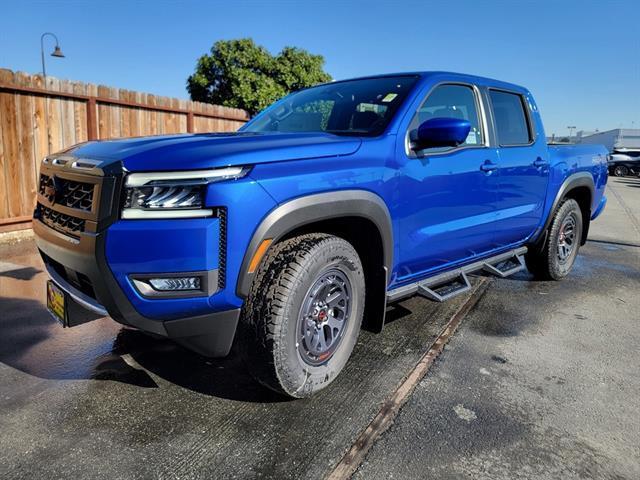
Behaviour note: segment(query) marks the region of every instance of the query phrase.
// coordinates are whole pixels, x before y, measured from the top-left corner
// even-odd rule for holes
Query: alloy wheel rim
[[[326,362],[333,356],[339,345],[348,324],[351,308],[352,291],[351,284],[346,274],[337,268],[333,268],[320,274],[307,293],[300,311],[297,328],[297,349],[304,362],[314,366],[320,365]]]
[[[576,218],[572,215],[568,215],[563,221],[559,231],[557,249],[557,256],[561,263],[566,263],[570,258],[575,247],[576,235]]]

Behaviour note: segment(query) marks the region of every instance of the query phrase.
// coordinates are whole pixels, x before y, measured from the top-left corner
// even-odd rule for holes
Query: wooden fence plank
[[[110,138],[110,134],[111,124],[110,126],[112,108],[107,105],[99,104],[97,108],[98,112],[98,139],[105,139]],[[109,88],[107,86],[99,85],[97,87],[97,94],[100,96],[107,96],[109,92]]]
[[[37,174],[39,173],[40,163],[43,158],[48,154],[48,143],[45,104],[46,98],[42,96],[33,96],[34,105],[33,122],[32,126],[34,133],[34,143],[35,169]],[[43,80],[42,76],[38,75],[31,78],[31,87],[40,88],[43,86]]]
[[[8,200],[8,212],[10,217],[21,216],[22,207],[21,202],[20,159],[19,155],[18,136],[16,101],[17,96],[5,94],[1,94],[0,101],[0,108],[4,122],[3,127],[3,141],[6,158],[9,160],[6,165],[5,174],[6,187]]]
[[[111,115],[110,122],[108,137],[104,138],[119,138],[123,136],[121,126],[122,113],[121,108],[115,106],[108,106]],[[109,98],[116,99],[121,99],[119,89],[111,87],[108,90]]]
[[[158,111],[149,111],[149,135],[156,135],[160,134],[158,127]],[[147,101],[149,105],[156,106],[156,96],[151,94],[147,95]]]
[[[51,148],[50,149],[52,153],[59,151],[63,148],[63,139],[65,127],[68,127],[64,124],[61,112],[61,99],[58,97],[48,98],[49,109],[49,135]],[[47,82],[51,90],[56,91],[60,91],[60,82],[57,78],[47,77]]]
[[[74,127],[76,139],[77,142],[84,142],[88,140],[87,117],[87,103],[82,101],[74,101]],[[79,82],[73,82],[73,93],[82,95],[86,94],[86,90],[85,85]]]
[[[128,107],[111,107],[116,108],[120,111],[121,118],[120,125],[121,126],[120,137],[130,137],[131,126],[130,125],[131,118],[130,113]],[[128,90],[120,89],[120,99],[130,101],[129,92]]]
[[[17,108],[19,112],[17,125],[19,134],[19,159],[21,174],[21,188],[22,210],[23,215],[28,215],[32,214],[36,192],[36,183],[37,173],[39,168],[36,161],[35,154],[36,141],[33,127],[35,110],[34,99],[32,95],[25,94],[17,95]],[[17,72],[15,76],[16,83],[25,87],[31,87],[32,76],[23,72]]]
[[[6,175],[6,170],[9,159],[5,154],[5,150],[3,138],[3,125],[5,124],[4,111],[2,107],[4,95],[9,96],[9,95],[0,92],[0,219],[9,217],[8,199]]]
[[[133,108],[131,110],[131,136],[135,136],[138,137],[143,135],[142,130],[142,117],[144,113],[143,109]],[[140,92],[131,92],[131,100],[139,104],[143,103],[142,102],[142,98]]]
[[[20,196],[20,215],[23,216],[32,212],[36,193],[36,185],[35,174],[33,133],[32,126],[33,104],[31,96],[26,95],[18,95],[16,98],[16,110],[18,114],[17,130],[18,136],[18,164]]]
[[[60,99],[60,110],[62,118],[62,123],[63,127],[62,134],[62,148],[65,148],[76,143],[75,138],[74,113],[73,106],[73,101],[68,99]],[[68,80],[60,80],[60,91],[70,93],[72,93],[72,86]]]
[[[11,163],[16,162],[16,157],[11,155],[13,146],[10,143],[12,139],[10,132],[12,123],[15,123],[15,119],[10,117],[11,111],[9,106],[13,99],[13,94],[0,92],[0,142],[2,145],[0,148],[0,218],[12,216],[10,204],[11,200],[10,195],[11,182],[10,175]],[[14,83],[14,75],[12,71],[5,69],[0,69],[0,82],[9,84]]]

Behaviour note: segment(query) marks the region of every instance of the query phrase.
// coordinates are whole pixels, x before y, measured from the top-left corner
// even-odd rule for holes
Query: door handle
[[[487,173],[497,170],[498,166],[498,165],[494,163],[489,160],[487,160],[480,166],[480,170]]]
[[[537,168],[539,168],[543,167],[547,165],[547,161],[540,157],[539,157],[533,162],[533,166]]]

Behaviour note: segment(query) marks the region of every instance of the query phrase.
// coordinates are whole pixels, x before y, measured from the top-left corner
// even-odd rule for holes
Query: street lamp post
[[[59,58],[64,58],[64,54],[62,52],[60,48],[58,39],[56,35],[50,32],[46,32],[41,35],[41,53],[42,69],[44,90],[48,89],[47,88],[47,80],[45,60],[44,47],[44,38],[47,36],[52,36],[56,43],[54,50],[51,54],[51,56]],[[49,124],[48,98],[45,95],[45,119],[47,139],[47,151],[50,155],[51,144]]]
[[[41,55],[43,78],[45,90],[47,86],[46,83],[46,70],[44,48],[44,38],[47,36],[52,36],[56,43],[54,50],[51,54],[51,56],[59,58],[65,58],[59,46],[59,42],[57,37],[54,33],[46,32],[41,35]]]

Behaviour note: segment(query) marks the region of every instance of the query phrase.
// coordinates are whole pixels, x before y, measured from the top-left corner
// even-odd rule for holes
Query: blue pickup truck
[[[503,277],[526,268],[537,278],[558,280],[570,273],[580,246],[586,241],[590,222],[601,213],[606,203],[607,151],[598,145],[548,146],[538,110],[530,92],[520,86],[475,76],[442,72],[424,72],[367,77],[320,85],[290,94],[253,118],[237,132],[149,137],[84,143],[45,158],[41,166],[38,199],[33,225],[39,249],[51,279],[47,285],[47,309],[67,327],[108,315],[122,324],[169,338],[205,356],[227,356],[234,342],[256,379],[268,387],[293,397],[307,397],[330,384],[346,364],[362,327],[381,332],[388,303],[416,294],[441,302],[470,289],[468,274],[481,271]]]

